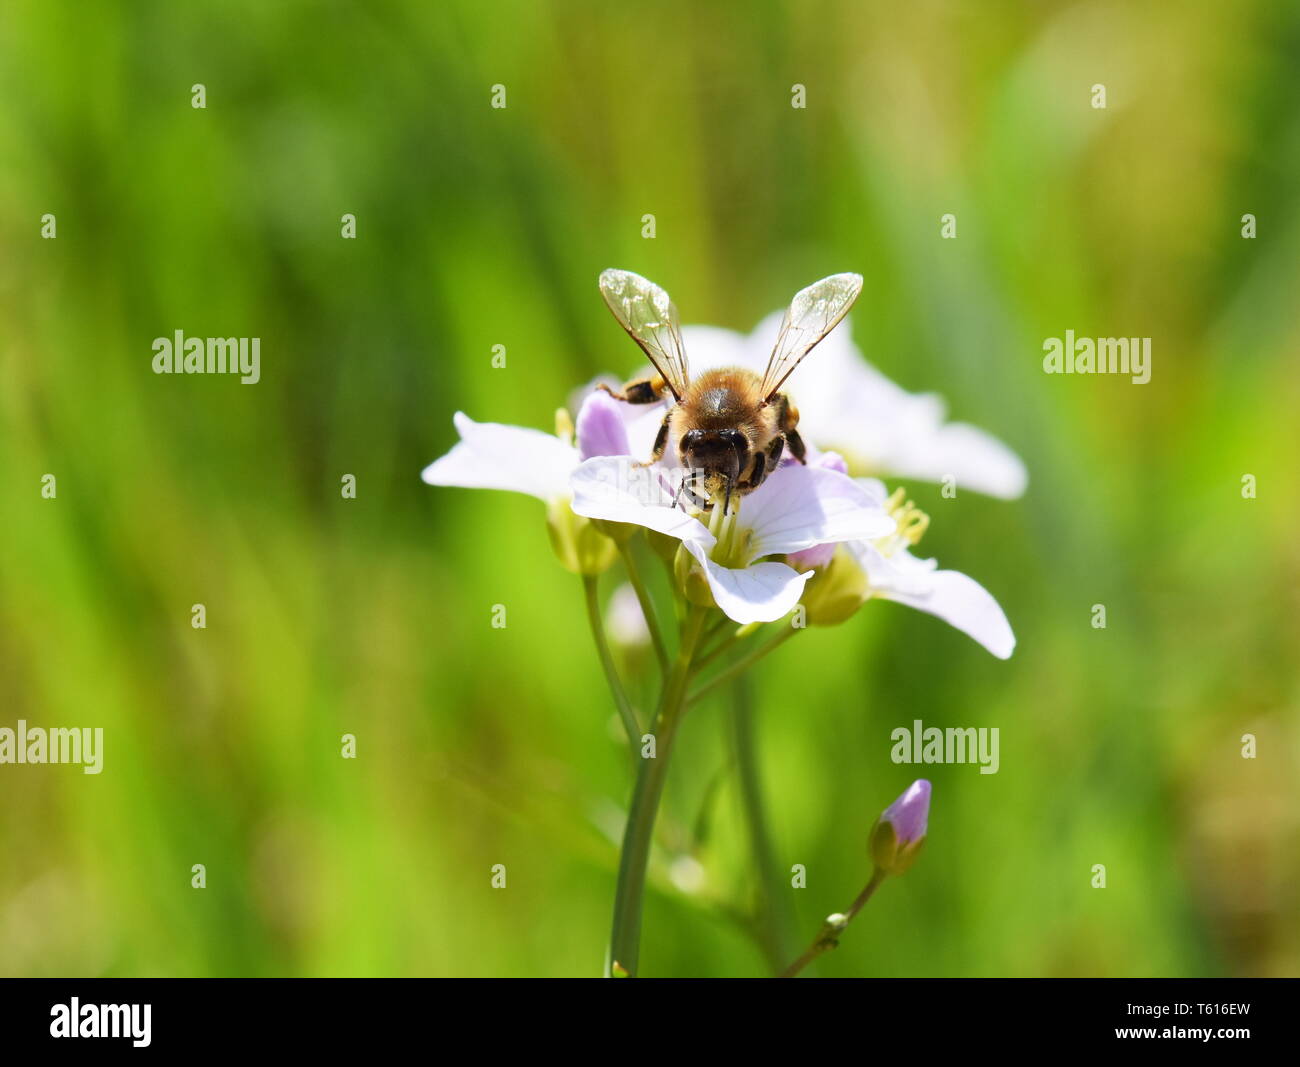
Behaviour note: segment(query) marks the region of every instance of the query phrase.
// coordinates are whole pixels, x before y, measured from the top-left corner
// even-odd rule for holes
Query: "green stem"
[[[798,632],[798,629],[786,623],[775,636],[765,643],[755,648],[705,683],[690,695],[687,704],[693,704],[717,688],[740,674]]]
[[[695,669],[697,674],[732,647],[739,639],[741,628],[724,616],[724,622],[731,623],[731,630],[719,640],[696,662]],[[706,634],[706,643],[711,635]],[[711,633],[720,628],[716,627]]]
[[[661,673],[666,673],[668,669],[668,655],[658,623],[653,603],[636,562],[634,553],[629,542],[621,542],[618,548],[623,559],[629,581],[636,595],[657,656]]]
[[[877,866],[870,880],[847,911],[843,914],[829,917],[819,933],[807,950],[778,976],[782,978],[793,978],[810,963],[824,953],[838,946],[839,938],[852,920],[872,896],[887,875]]]
[[[734,681],[732,708],[733,737],[743,812],[748,828],[753,859],[761,890],[758,929],[760,943],[773,968],[778,968],[794,948],[789,933],[793,920],[791,901],[777,863],[759,776],[754,735],[754,707],[748,677],[741,675]]]
[[[645,882],[654,827],[676,731],[686,707],[686,691],[690,676],[693,657],[705,615],[705,609],[692,607],[687,616],[678,653],[665,683],[655,724],[655,757],[641,759],[623,838],[606,975],[637,976],[641,921]]]
[[[596,576],[584,574],[583,578],[588,618],[601,663],[613,698],[634,753],[639,743],[641,729],[635,713],[628,699],[611,654],[606,636],[598,598]]]

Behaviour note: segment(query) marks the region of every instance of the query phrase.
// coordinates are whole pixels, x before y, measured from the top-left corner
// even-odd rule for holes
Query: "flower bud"
[[[926,836],[932,784],[926,780],[917,780],[883,812],[874,825],[869,836],[869,848],[873,861],[877,867],[891,875],[901,875],[911,867],[924,842]]]
[[[715,602],[712,591],[698,561],[680,543],[674,562],[674,571],[678,586],[689,603],[704,607],[715,607]]]
[[[601,533],[612,540],[617,546],[625,544],[640,531],[640,527],[632,524],[602,519],[590,519],[592,526]]]
[[[830,559],[806,584],[801,599],[809,624],[827,626],[841,624],[855,614],[871,593],[865,573],[845,546],[838,546]],[[808,570],[808,566],[799,566],[791,556],[790,562],[799,570]]]
[[[656,555],[666,561],[672,561],[680,547],[682,542],[677,538],[647,528],[645,532],[647,542]]]
[[[548,505],[547,526],[552,546],[562,565],[573,573],[592,576],[601,574],[611,566],[617,554],[617,548],[614,542],[598,529],[594,521],[576,514],[567,499],[556,499]]]

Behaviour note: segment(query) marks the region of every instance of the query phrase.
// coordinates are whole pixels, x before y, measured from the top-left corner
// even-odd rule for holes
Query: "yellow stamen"
[[[899,547],[905,542],[912,545],[918,544],[928,527],[930,520],[928,515],[915,506],[914,502],[906,498],[906,491],[900,487],[892,493],[885,505],[887,512],[894,518],[897,525],[897,531],[885,540],[892,547]]]
[[[573,420],[566,408],[558,408],[555,415],[556,437],[568,445],[572,445],[575,431]]]

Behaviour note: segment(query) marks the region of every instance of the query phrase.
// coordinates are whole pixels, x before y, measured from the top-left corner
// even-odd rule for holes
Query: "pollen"
[[[900,487],[891,495],[886,503],[885,508],[897,524],[897,529],[890,539],[896,539],[898,544],[905,542],[911,545],[917,545],[928,528],[930,520],[928,515],[915,506],[914,502],[906,498],[906,491]]]

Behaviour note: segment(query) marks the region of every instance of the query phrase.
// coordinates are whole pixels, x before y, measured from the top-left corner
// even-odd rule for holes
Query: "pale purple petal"
[[[787,562],[792,566],[802,569],[812,569],[827,566],[833,557],[838,546],[836,542],[828,542],[806,549],[787,554]]]
[[[630,454],[628,435],[621,409],[627,406],[603,391],[591,392],[583,401],[576,422],[576,433],[579,456],[582,461],[597,456],[622,456]]]
[[[697,543],[708,551],[717,541],[704,525],[682,510],[672,507],[673,495],[663,483],[661,472],[655,468],[638,467],[628,457],[597,457],[583,462],[572,475],[569,482],[573,495],[572,507],[576,513],[583,516],[639,525],[682,540]]]
[[[666,401],[645,405],[635,405],[616,400],[602,390],[598,393],[612,404],[622,423],[629,444],[622,454],[629,454],[639,461],[649,462],[659,430],[669,406]],[[622,391],[625,381],[607,374],[598,376],[569,395],[569,407],[578,409],[581,421],[581,409],[600,384],[608,385],[617,391]],[[653,373],[652,368],[646,366],[643,373],[635,373],[629,376],[629,380]],[[612,452],[594,453],[590,455],[605,454],[618,454]]]
[[[927,833],[932,784],[927,780],[917,780],[882,813],[880,821],[890,823],[893,827],[897,843],[901,846],[923,838]]]
[[[462,439],[448,453],[426,467],[421,474],[422,480],[431,485],[508,490],[528,494],[546,501],[567,495],[569,478],[578,461],[577,450],[554,436],[535,429],[490,423],[476,423],[463,413],[457,412],[453,421]]]
[[[742,504],[739,520],[751,533],[748,556],[752,560],[767,555],[783,555],[825,543],[873,539],[894,532],[896,524],[863,487],[835,470],[791,465],[778,468]]]
[[[789,554],[787,560],[791,565],[803,569],[813,569],[828,565],[833,557],[837,546],[836,542],[826,542],[810,548]],[[815,468],[834,470],[843,474],[847,473],[847,464],[839,454],[834,452],[826,452],[813,455],[811,448],[807,457],[808,465]]]
[[[849,467],[843,457],[834,451],[821,452],[816,458],[808,458],[808,465],[815,468],[833,470],[846,475]]]

